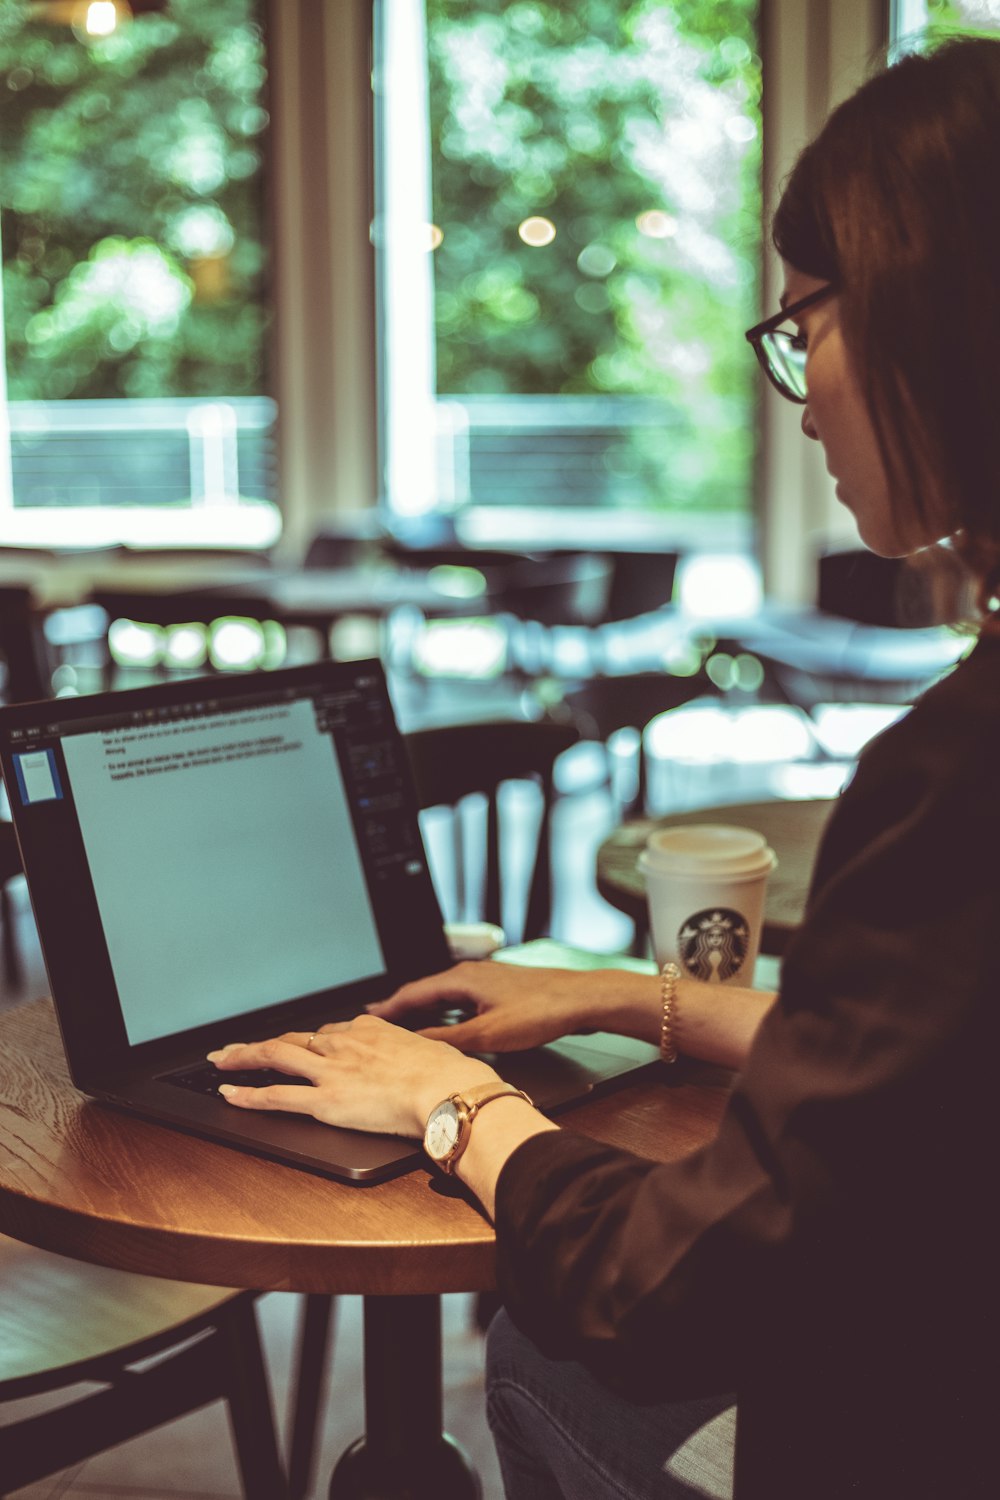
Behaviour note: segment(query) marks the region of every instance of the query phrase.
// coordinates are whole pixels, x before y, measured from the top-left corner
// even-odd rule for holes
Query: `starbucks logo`
[[[718,907],[697,912],[685,921],[677,935],[682,964],[692,977],[709,982],[724,982],[738,973],[746,958],[750,939],[749,927],[743,915],[734,910]]]

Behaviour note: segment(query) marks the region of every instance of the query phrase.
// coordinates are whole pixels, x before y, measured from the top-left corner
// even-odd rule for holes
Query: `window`
[[[1000,29],[1000,0],[892,0],[890,20],[892,43],[896,49],[922,44],[928,33],[948,31],[994,34]]]
[[[761,246],[761,70],[754,3],[727,0],[708,6],[687,0],[384,0],[376,9],[376,93],[381,142],[376,233],[382,296],[384,473],[389,506],[400,516],[449,511],[481,538],[537,524],[541,512],[560,531],[611,516],[619,538],[635,524],[664,524],[683,545],[743,546],[747,540],[752,491],[755,371],[745,356],[741,332],[756,316]]]
[[[271,449],[274,408],[267,394],[263,143],[268,122],[264,52],[257,0],[142,0],[68,4],[53,0],[30,4],[0,4],[0,229],[3,241],[3,324],[9,427],[0,446],[0,541],[268,544],[277,534]]]

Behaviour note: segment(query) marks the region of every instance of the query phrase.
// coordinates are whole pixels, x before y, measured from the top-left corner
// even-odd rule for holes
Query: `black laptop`
[[[332,1128],[298,1115],[233,1111],[217,1094],[218,1077],[203,1058],[211,1047],[350,1018],[409,979],[448,967],[450,954],[423,846],[410,770],[379,662],[329,663],[227,678],[191,679],[126,691],[0,708],[0,758],[70,1072],[82,1092],[162,1122],[350,1182],[375,1181],[420,1164],[420,1144],[400,1138]],[[497,1068],[547,1109],[573,1102],[650,1062],[651,1049],[617,1039],[573,1038],[542,1049],[496,1059]]]

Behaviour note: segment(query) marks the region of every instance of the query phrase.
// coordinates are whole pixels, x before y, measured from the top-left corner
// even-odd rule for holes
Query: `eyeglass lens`
[[[805,377],[806,351],[795,346],[795,335],[785,330],[775,330],[762,335],[761,345],[767,359],[768,369],[778,389],[795,400],[802,402],[806,400],[806,382]]]

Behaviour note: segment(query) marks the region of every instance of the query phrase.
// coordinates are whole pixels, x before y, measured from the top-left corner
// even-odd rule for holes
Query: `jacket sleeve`
[[[498,1276],[511,1316],[550,1357],[578,1359],[629,1399],[650,1401],[733,1388],[776,1326],[793,1330],[800,1315],[816,1328],[817,1287],[824,1287],[826,1317],[849,1316],[862,1284],[884,1286],[884,1298],[926,1296],[940,1248],[938,1225],[968,1214],[994,1172],[985,1155],[1000,1002],[996,977],[1000,911],[1000,793],[996,788],[998,727],[976,694],[948,682],[870,749],[833,818],[820,858],[806,920],[785,960],[781,995],[761,1029],[713,1143],[680,1162],[657,1165],[564,1131],[532,1138],[515,1152],[500,1177],[497,1202]]]

